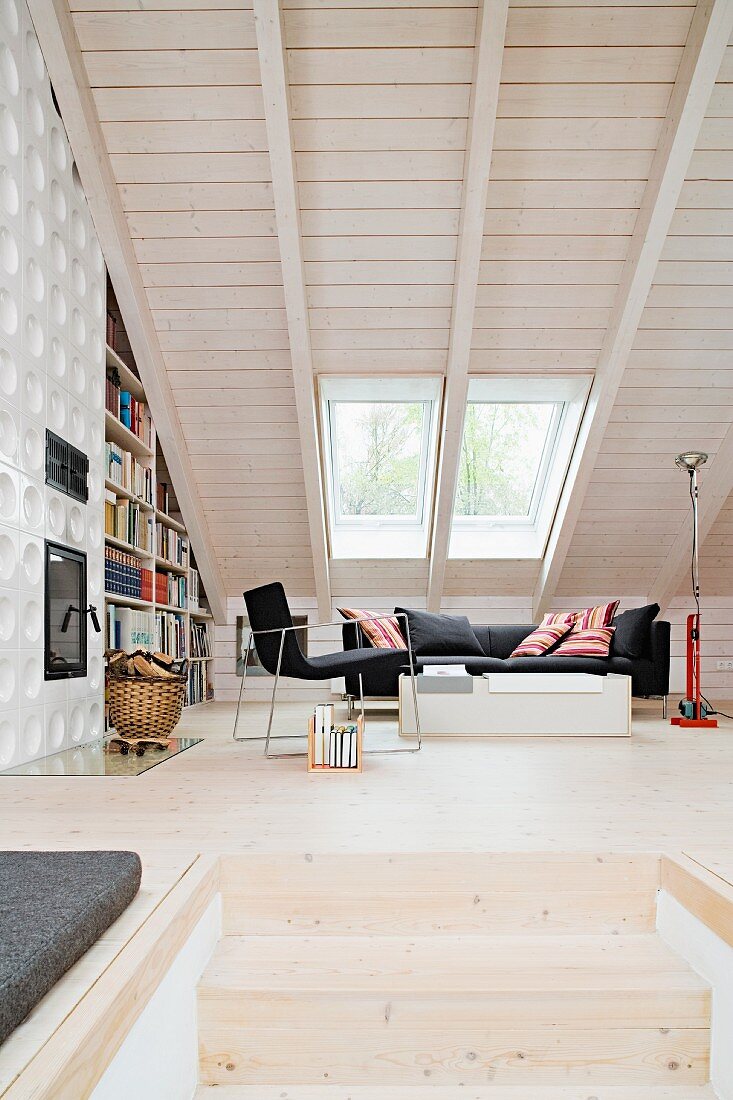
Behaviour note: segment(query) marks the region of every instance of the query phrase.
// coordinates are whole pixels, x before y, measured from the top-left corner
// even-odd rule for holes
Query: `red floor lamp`
[[[701,646],[700,639],[701,625],[699,575],[698,496],[697,469],[707,462],[708,456],[705,452],[685,452],[675,457],[676,466],[689,474],[689,491],[692,504],[693,524],[691,575],[696,611],[687,617],[686,676],[686,697],[679,703],[680,717],[671,717],[671,723],[683,727],[714,728],[718,725],[712,708],[702,694],[701,683]]]

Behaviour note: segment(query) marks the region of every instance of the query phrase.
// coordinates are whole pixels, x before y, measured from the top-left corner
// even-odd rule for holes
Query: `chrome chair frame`
[[[378,749],[364,750],[364,755],[417,753],[422,748],[414,659],[407,618],[405,613],[394,613],[390,615],[372,616],[365,616],[355,619],[274,628],[268,630],[250,631],[246,647],[242,644],[241,654],[243,661],[243,670],[233,732],[233,740],[240,742],[265,741],[264,754],[268,759],[306,756],[308,752],[288,753],[273,753],[269,752],[271,740],[291,740],[304,734],[283,734],[272,737],[271,733],[286,632],[293,631],[308,631],[322,628],[343,626],[344,622],[356,624],[371,621],[384,621],[397,618],[405,620],[405,633],[407,638],[408,656],[413,702],[415,711],[417,744],[415,748]],[[254,647],[256,636],[263,634],[281,634],[277,665],[272,693],[266,735],[252,737],[237,737],[238,721],[245,688],[249,658]],[[361,719],[365,719],[363,684],[362,674],[359,672],[360,700]]]

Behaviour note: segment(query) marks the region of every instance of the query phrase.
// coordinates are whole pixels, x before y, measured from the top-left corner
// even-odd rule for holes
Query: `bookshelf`
[[[108,283],[109,313],[106,354],[105,469],[105,639],[107,648],[162,650],[177,659],[184,657],[189,660],[189,683],[185,705],[202,705],[213,699],[213,618],[207,605],[185,526],[177,514],[177,502],[147,406],[143,385],[130,364],[134,364],[111,289]]]

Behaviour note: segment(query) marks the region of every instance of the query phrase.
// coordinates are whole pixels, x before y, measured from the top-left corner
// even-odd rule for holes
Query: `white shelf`
[[[139,558],[142,560],[153,561],[153,554],[149,551],[144,550],[112,535],[105,534],[105,542],[123,551]]]
[[[191,647],[190,622],[213,623],[213,617],[208,607],[191,610],[152,600],[146,600],[105,592],[105,606],[113,605],[146,611],[152,614],[158,611],[181,616],[184,624],[185,650],[184,657],[208,671],[208,663],[214,660],[213,656],[186,657]],[[156,462],[155,430],[153,425],[153,446],[149,447],[111,412],[105,409],[105,438],[129,452],[143,465],[153,470],[153,500],[155,500]],[[154,545],[152,551],[145,551],[113,536],[105,535],[105,543],[136,557],[142,566],[158,573],[185,577],[190,585],[191,569],[190,552],[184,565],[158,556]],[[107,478],[104,486],[119,498],[135,504],[147,515],[152,515],[155,521],[176,532],[188,541],[188,532],[182,522],[139,497],[129,490]],[[122,390],[128,390],[136,400],[146,402],[145,392],[141,381],[113,349],[106,346],[106,366],[118,370]],[[206,706],[213,700],[205,699],[188,706]],[[203,585],[200,594],[206,603],[206,594]]]
[[[157,611],[174,612],[183,615],[187,615],[188,613],[187,609],[178,607],[171,605],[156,602],[155,607]]]
[[[156,520],[160,522],[164,525],[184,535],[188,535],[187,531],[184,525],[180,522],[171,517],[166,513],[156,509],[155,512]]]
[[[141,510],[152,513],[154,509],[152,505],[125,488],[105,477],[105,487],[109,490],[114,491],[116,495],[139,505]]]
[[[155,558],[156,569],[167,572],[170,572],[182,575],[187,576],[189,571],[188,566],[182,566],[160,557]]]
[[[104,596],[105,602],[127,607],[152,610],[154,606],[152,602],[146,601],[136,598],[105,591]]]
[[[140,380],[114,350],[108,345],[106,345],[106,366],[116,368],[120,376],[121,385],[121,389],[129,391],[137,400],[145,401],[144,389]]]
[[[109,410],[105,410],[105,439],[112,442],[129,451],[138,457],[153,458],[153,451],[134,433],[129,429]]]

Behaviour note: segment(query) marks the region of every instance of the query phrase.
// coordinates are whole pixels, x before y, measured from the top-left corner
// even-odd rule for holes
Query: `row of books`
[[[113,490],[105,490],[105,534],[123,541],[145,552],[152,553],[153,529],[152,513],[142,511],[139,505],[124,498],[118,499]]]
[[[120,402],[121,384],[119,372],[115,367],[106,372],[105,399],[105,408],[119,419],[120,415]]]
[[[107,609],[107,649],[121,649],[129,652],[139,648],[152,649],[154,642],[153,618],[150,612],[108,604]]]
[[[156,555],[174,564],[184,567],[188,565],[188,540],[176,531],[159,522],[156,525]]]
[[[191,646],[190,657],[198,657],[211,656],[211,650],[209,634],[205,624],[192,622],[191,625]]]
[[[170,495],[168,483],[160,481],[156,483],[156,508],[161,512],[168,514]]]
[[[198,571],[195,567],[190,567],[189,572],[189,608],[196,610],[199,608],[199,604],[200,580]]]
[[[106,442],[105,447],[105,478],[121,488],[135,495],[152,507],[153,479],[153,470],[138,462],[130,452],[112,442]]]
[[[155,648],[160,651],[169,655],[175,659],[180,659],[186,656],[185,618],[176,612],[155,611]]]
[[[164,572],[156,572],[156,602],[183,609],[187,609],[187,590],[186,577]]]
[[[105,408],[147,446],[152,449],[154,438],[153,422],[146,403],[137,399],[127,390],[121,388],[118,371],[114,370],[107,373],[105,393]]]
[[[152,602],[153,594],[153,575],[152,570],[142,567],[139,558],[110,546],[105,546],[105,589],[107,593],[120,595]]]
[[[189,667],[187,696],[186,699],[186,705],[193,705],[197,703],[203,702],[210,698],[213,698],[213,688],[208,684],[207,667],[206,662],[194,662]]]
[[[318,704],[315,709],[314,718],[314,741],[313,764],[317,766],[327,766],[331,768],[358,768],[358,728],[355,722],[337,726],[333,725],[334,709],[333,704]]]

